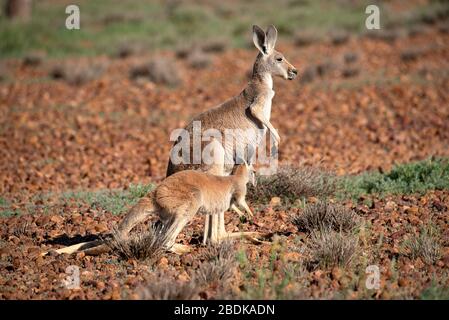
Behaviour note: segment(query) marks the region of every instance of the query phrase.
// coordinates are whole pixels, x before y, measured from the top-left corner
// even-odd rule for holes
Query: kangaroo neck
[[[273,92],[273,80],[271,74],[266,72],[262,73],[257,72],[253,72],[252,77],[247,86],[244,90],[244,95],[246,99],[250,101],[254,101],[258,97],[262,95],[266,97],[268,92]],[[271,99],[272,97],[274,95],[271,95]]]

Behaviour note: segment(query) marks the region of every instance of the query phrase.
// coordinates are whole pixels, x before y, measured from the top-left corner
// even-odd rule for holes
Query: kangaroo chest
[[[224,192],[220,194],[207,195],[207,191],[203,198],[203,203],[199,210],[199,214],[217,214],[226,211],[230,206],[231,201],[232,197],[232,194],[228,192]]]
[[[271,116],[271,114],[272,100],[275,94],[275,91],[271,89],[269,89],[269,90],[267,93],[266,99],[264,99],[263,106],[263,111],[264,115],[267,120],[270,120]]]

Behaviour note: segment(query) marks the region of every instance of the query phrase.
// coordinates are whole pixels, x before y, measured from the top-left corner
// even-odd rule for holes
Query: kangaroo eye
[[[281,57],[279,57],[275,59],[279,62],[280,62],[284,59]]]

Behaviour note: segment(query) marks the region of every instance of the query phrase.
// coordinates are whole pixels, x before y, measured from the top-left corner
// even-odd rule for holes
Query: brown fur
[[[246,191],[246,186],[252,175],[252,170],[248,165],[244,164],[236,167],[233,174],[229,176],[217,176],[193,170],[185,170],[168,177],[158,185],[156,189],[147,196],[140,200],[138,204],[130,210],[118,227],[119,235],[125,240],[133,227],[153,214],[158,215],[162,222],[171,224],[168,232],[169,236],[167,245],[169,249],[173,246],[176,238],[179,233],[195,214],[200,213],[208,215],[216,215],[225,211],[234,203],[241,206],[251,215],[252,214],[245,201]],[[205,229],[205,238],[211,233],[210,237],[214,243],[219,241],[217,231]]]

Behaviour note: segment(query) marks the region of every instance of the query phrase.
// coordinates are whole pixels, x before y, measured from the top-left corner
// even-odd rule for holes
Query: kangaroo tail
[[[158,211],[159,207],[155,201],[154,191],[147,196],[139,200],[137,204],[130,209],[124,218],[120,223],[118,227],[118,233],[121,238],[126,239],[128,238],[129,233],[138,223],[142,222]]]
[[[123,239],[127,239],[130,232],[134,226],[143,221],[156,212],[158,208],[157,204],[154,200],[154,191],[140,200],[137,204],[131,208],[120,223],[117,229],[118,235]],[[56,250],[56,253],[61,254],[70,254],[82,251],[88,255],[97,255],[111,250],[104,240],[93,240],[95,241],[84,242],[73,245]],[[44,252],[40,255],[45,256],[49,252]]]

